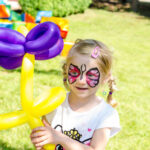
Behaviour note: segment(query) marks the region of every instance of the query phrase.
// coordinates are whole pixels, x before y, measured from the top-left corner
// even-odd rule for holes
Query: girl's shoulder
[[[120,131],[121,127],[120,126],[120,120],[119,116],[118,111],[109,104],[103,99],[102,105],[101,107],[101,111],[99,111],[97,119],[98,121],[96,129],[104,128],[109,127],[107,128],[111,128],[111,130],[110,137],[114,136],[116,134]]]
[[[118,111],[109,104],[101,97],[98,98],[101,99],[102,104],[101,102],[102,107],[101,105],[102,109],[102,111],[105,113],[109,114],[113,112],[117,112]]]
[[[102,97],[98,96],[98,100],[99,100],[98,104],[94,107],[86,111],[81,113],[73,111],[70,106],[68,100],[69,93],[67,93],[66,98],[62,105],[59,106],[57,110],[61,110],[62,109],[67,110],[67,112],[72,114],[75,115],[79,116],[80,115],[85,115],[96,114],[100,113],[98,114],[106,114],[108,115],[113,113],[117,113],[116,109],[115,109],[105,101]]]
[[[115,109],[110,105],[107,103],[106,102],[102,97],[98,96],[99,103],[94,107],[84,112],[77,112],[72,110],[68,102],[68,98],[69,94],[69,93],[66,94],[66,98],[64,102],[56,109],[52,112],[51,112],[48,114],[47,115],[48,118],[54,118],[52,117],[56,115],[54,114],[60,114],[58,115],[62,114],[62,110],[67,116],[69,113],[70,117],[72,115],[74,117],[92,116],[97,116],[98,114],[99,118],[100,118],[112,116],[113,114],[116,115],[118,114],[116,109]]]

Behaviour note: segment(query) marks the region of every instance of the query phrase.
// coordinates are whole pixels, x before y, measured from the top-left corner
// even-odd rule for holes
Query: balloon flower
[[[60,37],[56,29],[54,32],[54,24],[47,22],[47,24],[41,24],[29,32],[26,38],[20,33],[9,29],[0,28],[0,59],[0,64],[2,67],[10,69],[18,67],[22,62],[21,75],[21,101],[22,109],[20,110],[5,114],[0,114],[0,130],[11,128],[22,124],[27,123],[30,125],[31,129],[41,126],[44,126],[40,118],[41,116],[45,115],[50,112],[57,108],[65,99],[66,93],[64,89],[60,87],[56,87],[46,91],[38,97],[34,99],[33,96],[33,83],[34,63],[36,57],[41,60],[47,59],[51,58],[55,56],[59,53],[62,46]],[[54,150],[56,145],[48,144],[44,146],[44,150]],[[1,34],[7,34],[11,36],[6,36]],[[44,42],[40,41],[44,38]],[[38,52],[35,51],[36,47]],[[14,49],[16,45],[17,49]],[[47,37],[49,40],[46,39],[46,35]],[[50,31],[52,27],[52,32]],[[22,58],[24,60],[21,60],[21,56]]]
[[[51,22],[45,22],[40,24],[35,27],[28,33],[26,37],[22,34],[14,30],[9,29],[0,27],[0,66],[6,69],[14,69],[21,66],[23,57],[26,53],[34,54],[36,60],[46,60],[54,57],[60,54],[62,50],[64,45],[63,40],[60,35],[60,31],[57,25]]]

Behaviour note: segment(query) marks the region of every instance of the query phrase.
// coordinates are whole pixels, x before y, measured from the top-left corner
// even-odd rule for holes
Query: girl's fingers
[[[36,150],[42,150],[42,147],[37,147]]]
[[[46,150],[42,147],[36,147],[36,150]]]
[[[30,137],[33,138],[42,136],[46,134],[46,131],[38,131],[36,132],[32,132]]]
[[[34,145],[37,147],[42,147],[47,144],[49,144],[49,139],[47,139],[43,141]]]
[[[37,138],[32,138],[32,143],[36,144],[35,145],[44,141],[48,139],[48,137],[46,136],[42,136]]]
[[[51,126],[48,122],[48,121],[44,119],[42,120],[45,127],[50,127]]]
[[[42,117],[42,123],[44,119],[51,127],[51,124],[50,124],[45,116]]]
[[[43,126],[35,128],[31,131],[34,132],[36,132],[41,130],[42,131],[46,130],[45,129],[45,127],[41,127]]]

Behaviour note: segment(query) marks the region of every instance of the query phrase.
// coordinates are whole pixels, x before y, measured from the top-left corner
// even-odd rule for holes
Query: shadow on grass
[[[46,70],[39,70],[35,68],[34,71],[35,74],[45,74],[54,75],[61,76],[62,72],[59,70],[54,69]],[[19,69],[9,70],[5,70],[5,72],[10,72],[8,73],[15,72],[20,72],[21,74],[21,68],[17,68]]]
[[[33,148],[29,147],[26,145],[24,145],[24,147],[20,149],[21,148],[17,148],[10,146],[8,146],[8,144],[0,140],[0,150],[35,150]]]

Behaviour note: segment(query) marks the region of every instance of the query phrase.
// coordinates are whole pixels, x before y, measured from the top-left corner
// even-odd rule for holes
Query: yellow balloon
[[[66,95],[66,93],[64,89],[59,87],[54,88],[45,93],[45,95],[46,96],[42,95],[45,99],[44,98],[41,102],[41,96],[34,102],[31,98],[33,98],[33,94],[32,96],[33,90],[33,81],[34,63],[34,55],[28,54],[26,54],[23,60],[21,78],[21,95],[24,95],[21,97],[22,103],[22,107],[25,109],[29,116],[29,124],[32,129],[37,127],[39,126],[43,126],[43,124],[39,118],[36,118],[42,116],[52,111],[58,107],[65,99]],[[55,145],[51,145],[45,145],[44,148],[46,150],[53,150],[55,149]],[[35,115],[37,117],[34,117]],[[34,105],[33,102],[35,103]],[[28,93],[29,91],[29,95]],[[37,112],[37,116],[36,114]],[[32,116],[33,114],[34,116]],[[57,95],[54,95],[55,94]]]
[[[25,54],[22,65],[21,74],[21,98],[22,110],[14,112],[1,115],[0,116],[0,130],[11,128],[22,124],[27,123],[30,125],[31,129],[41,126],[43,126],[43,124],[40,118],[42,116],[52,111],[57,108],[60,104],[62,104],[66,97],[66,93],[64,89],[60,87],[56,87],[46,91],[44,93],[34,100],[33,97],[33,81],[34,65],[35,59],[34,55],[29,54]],[[55,149],[55,145],[51,144],[48,144],[44,146],[44,149],[47,150],[53,150]]]
[[[26,53],[23,59],[21,71],[21,100],[23,111],[24,109],[27,113],[28,111],[30,112],[32,108],[34,100],[33,102],[33,76],[34,68],[35,56],[27,53],[27,55]]]
[[[32,114],[37,117],[48,114],[48,113],[53,111],[55,109],[60,105],[62,104],[66,96],[64,89],[63,91],[61,87],[56,87],[54,88],[53,88],[49,90],[44,93],[43,94],[41,98],[41,96],[37,99],[35,100],[33,108]],[[59,102],[58,100],[59,98]]]
[[[25,112],[21,110],[22,111],[17,111],[1,115],[0,116],[0,130],[2,130],[14,127],[22,124],[26,123],[28,119],[27,120],[27,116]]]
[[[17,28],[17,31],[21,33],[25,36],[27,35],[29,31],[25,26],[21,25]]]

